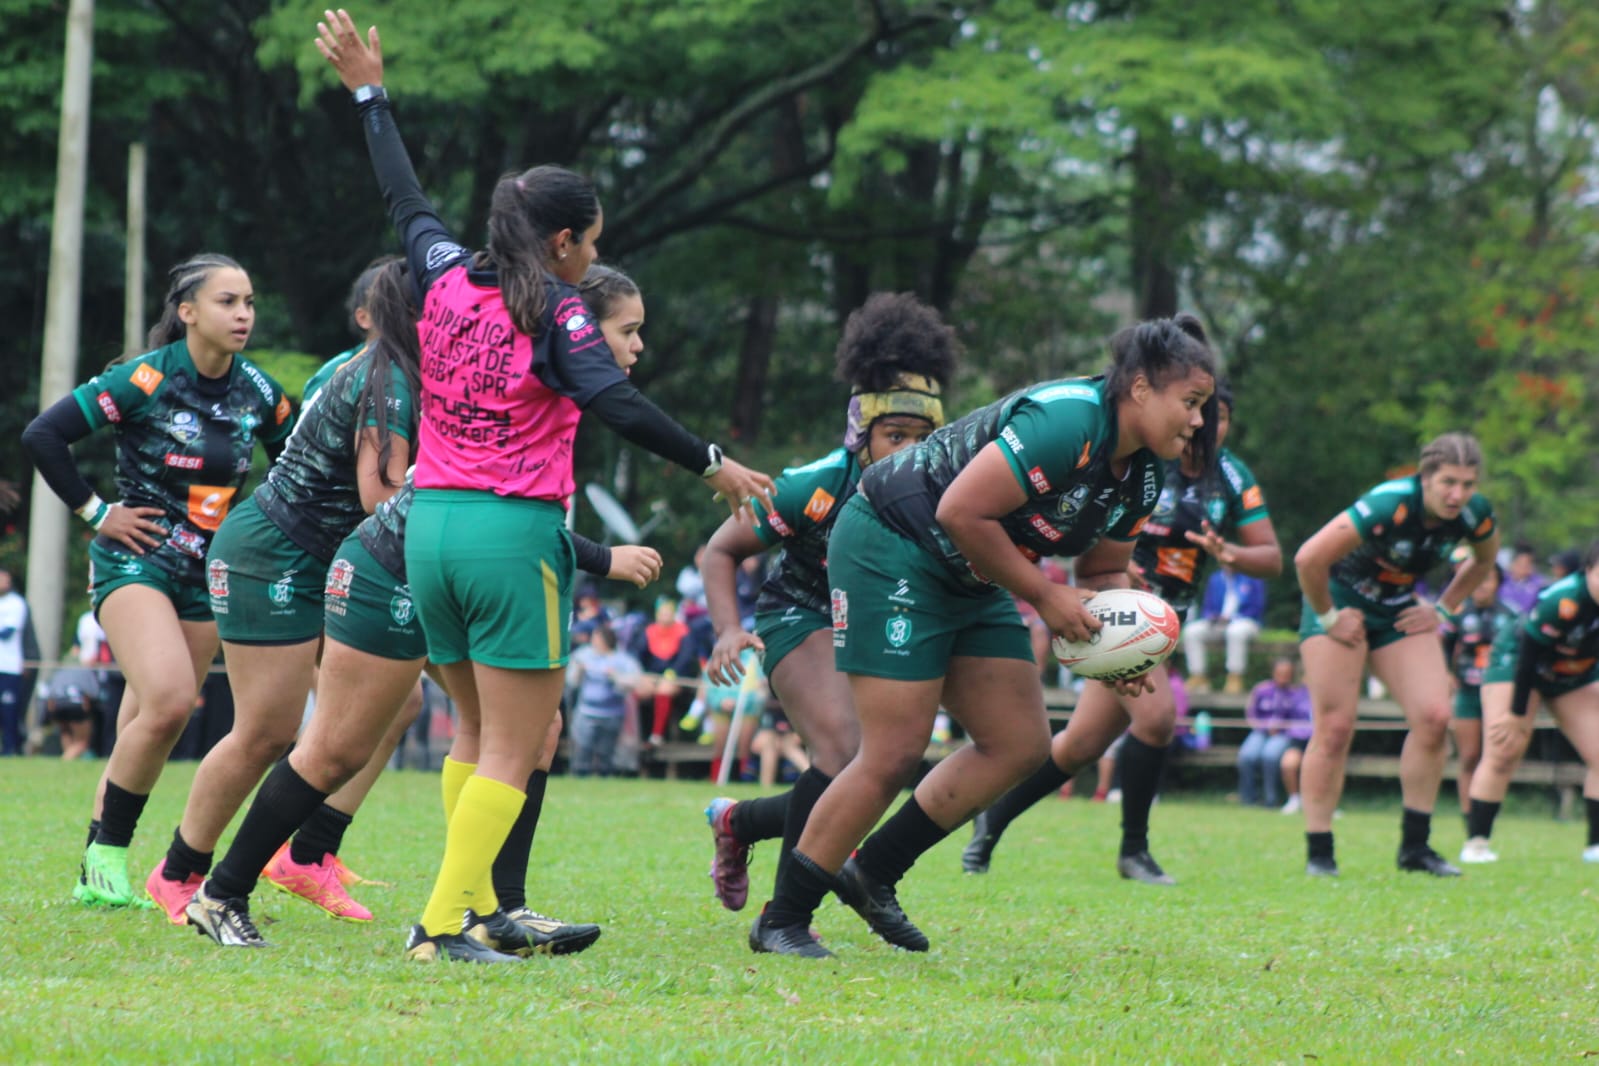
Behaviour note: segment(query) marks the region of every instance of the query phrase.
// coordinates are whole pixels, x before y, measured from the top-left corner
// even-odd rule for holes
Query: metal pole
[[[93,37],[93,0],[70,0],[68,12],[46,315],[40,378],[40,411],[62,397],[75,385],[81,288],[83,222],[87,167]],[[60,658],[69,513],[36,473],[32,489],[28,543],[28,597],[42,656],[46,661]]]
[[[124,354],[135,354],[144,351],[144,335],[146,196],[147,152],[142,141],[129,145],[128,167],[125,274]]]

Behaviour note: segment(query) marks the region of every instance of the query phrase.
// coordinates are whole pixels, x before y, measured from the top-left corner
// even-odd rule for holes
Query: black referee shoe
[[[514,963],[519,960],[517,956],[496,951],[466,933],[442,934],[431,937],[427,935],[423,926],[419,924],[411,928],[405,944],[404,958],[415,961],[444,961],[490,963]]]
[[[984,874],[988,872],[995,841],[988,831],[988,823],[985,811],[977,814],[972,821],[972,837],[960,855],[963,872],[974,874]]]
[[[1161,886],[1174,886],[1178,882],[1165,872],[1146,849],[1132,854],[1119,856],[1117,862],[1117,871],[1123,879],[1131,879],[1142,883]]]
[[[908,918],[900,906],[893,888],[871,879],[852,856],[844,865],[837,876],[835,890],[839,899],[856,911],[875,933],[890,944],[908,951],[923,952],[929,949],[929,940]]]
[[[1418,847],[1400,847],[1397,857],[1397,864],[1400,871],[1413,872],[1424,872],[1437,877],[1459,877],[1463,871],[1446,860],[1429,846],[1423,845]]]
[[[769,953],[810,958],[831,958],[836,957],[814,938],[805,924],[776,927],[764,926],[764,913],[752,925],[749,936],[749,946],[754,953]]]

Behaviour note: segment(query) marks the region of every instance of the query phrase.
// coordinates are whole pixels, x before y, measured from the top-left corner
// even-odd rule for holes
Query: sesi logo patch
[[[139,365],[130,378],[131,383],[138,388],[148,396],[152,394],[165,376],[158,370],[147,363]]]
[[[235,489],[230,486],[193,485],[189,487],[188,510],[188,520],[199,528],[215,532],[227,514]]]
[[[164,461],[166,466],[178,469],[198,471],[203,468],[203,457],[197,456],[187,456],[174,453],[166,453]]]
[[[766,515],[766,522],[772,530],[784,538],[794,535],[792,530],[777,511],[775,510]]]
[[[1046,539],[1052,542],[1061,540],[1064,535],[1039,514],[1031,515],[1029,521],[1035,530]]]
[[[109,392],[103,391],[96,396],[96,403],[108,421],[112,423],[120,423],[122,415],[119,409]]]
[[[1028,479],[1035,491],[1041,494],[1048,494],[1051,490],[1051,485],[1040,467],[1036,466],[1028,470]]]

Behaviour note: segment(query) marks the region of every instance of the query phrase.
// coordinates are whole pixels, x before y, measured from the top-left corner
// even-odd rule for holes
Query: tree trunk
[[[1178,289],[1176,245],[1180,226],[1180,189],[1171,161],[1172,147],[1169,123],[1140,125],[1132,153],[1133,183],[1130,198],[1131,286],[1139,319],[1168,317],[1176,313],[1178,302]]]

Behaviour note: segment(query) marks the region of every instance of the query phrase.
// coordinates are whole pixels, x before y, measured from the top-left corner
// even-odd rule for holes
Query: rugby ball
[[[1177,611],[1158,596],[1146,591],[1127,589],[1112,589],[1099,592],[1083,604],[1103,625],[1085,642],[1070,643],[1058,635],[1053,638],[1052,647],[1057,660],[1075,674],[1087,678],[1112,681],[1135,677],[1162,663],[1178,646],[1181,624]]]

